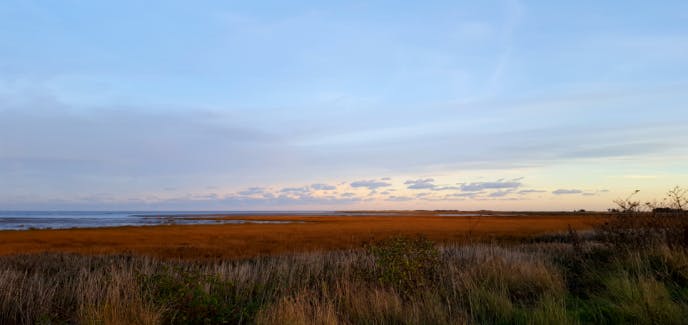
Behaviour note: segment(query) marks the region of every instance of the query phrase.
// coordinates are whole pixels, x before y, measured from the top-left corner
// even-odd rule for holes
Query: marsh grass
[[[56,254],[7,256],[0,258],[0,324],[222,324],[463,324],[467,323],[516,324],[635,323],[640,324],[679,324],[688,318],[688,254],[684,248],[666,245],[638,248],[621,248],[587,240],[535,241],[517,245],[480,244],[436,246],[422,238],[397,237],[356,250],[288,255],[236,261],[223,260],[191,262],[128,256],[91,256]]]

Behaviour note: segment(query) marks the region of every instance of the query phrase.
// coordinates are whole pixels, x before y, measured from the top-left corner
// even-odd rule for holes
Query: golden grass
[[[382,239],[394,235],[410,235],[421,234],[434,241],[448,243],[488,240],[492,238],[523,238],[538,234],[564,231],[570,226],[576,230],[588,229],[603,219],[604,215],[553,213],[536,213],[471,217],[444,217],[432,212],[400,212],[394,216],[357,215],[353,216],[235,216],[218,218],[228,219],[293,221],[300,223],[282,224],[168,225],[162,226],[50,230],[0,231],[0,255],[21,253],[62,252],[86,254],[98,254],[127,253],[167,258],[245,258],[257,256],[309,251],[324,251],[360,247],[363,242]]]

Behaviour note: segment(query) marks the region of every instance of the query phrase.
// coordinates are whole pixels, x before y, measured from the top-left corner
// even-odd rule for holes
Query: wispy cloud
[[[496,62],[489,78],[487,87],[488,95],[494,96],[499,91],[502,85],[504,76],[508,72],[508,68],[514,48],[514,35],[517,29],[524,17],[525,13],[525,8],[521,1],[515,0],[510,0],[506,2],[506,19],[504,19],[503,28],[501,32],[501,45],[502,49],[497,58]]]

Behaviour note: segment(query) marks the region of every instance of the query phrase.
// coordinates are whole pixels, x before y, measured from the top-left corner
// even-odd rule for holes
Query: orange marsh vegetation
[[[207,218],[273,221],[292,221],[296,223],[274,224],[258,224],[254,223],[205,225],[166,225],[154,226],[49,230],[0,231],[0,255],[23,253],[62,252],[85,254],[132,254],[168,258],[196,259],[201,258],[240,258],[308,251],[321,251],[359,247],[367,241],[380,239],[395,235],[423,235],[436,242],[455,242],[482,241],[494,239],[517,239],[545,233],[565,231],[570,227],[577,230],[585,230],[604,220],[605,214],[541,213],[518,213],[492,214],[477,216],[441,216],[441,212],[408,212],[398,212],[393,216],[381,216],[363,212],[350,216],[218,216]]]

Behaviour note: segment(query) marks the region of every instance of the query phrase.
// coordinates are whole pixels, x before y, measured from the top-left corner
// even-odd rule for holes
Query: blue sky
[[[432,208],[549,210],[581,208],[605,209],[613,200],[637,188],[648,198],[658,197],[675,185],[688,186],[688,107],[688,4],[684,1],[579,1],[566,3],[548,1],[306,2],[150,1],[2,1],[0,15],[0,209],[275,209]]]

